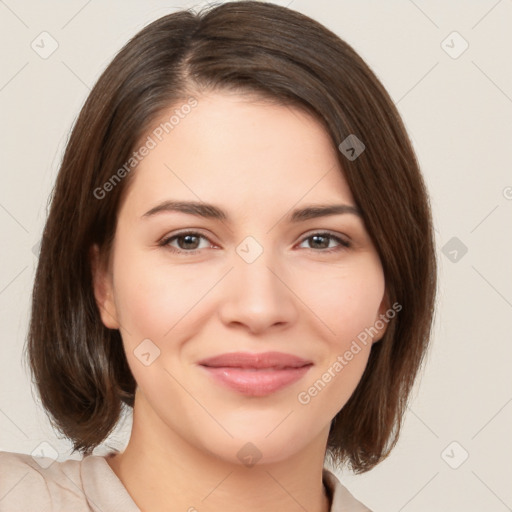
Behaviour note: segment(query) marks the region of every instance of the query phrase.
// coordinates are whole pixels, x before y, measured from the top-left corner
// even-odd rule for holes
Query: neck
[[[295,512],[300,509],[312,512],[329,512],[330,502],[322,481],[323,464],[328,431],[322,432],[321,436],[299,453],[288,459],[270,464],[256,464],[251,467],[226,461],[191,444],[166,426],[143,400],[138,401],[136,396],[131,437],[126,450],[122,453],[107,458],[107,462],[119,478],[141,511],[158,512],[172,510],[221,512],[275,510],[282,512]]]

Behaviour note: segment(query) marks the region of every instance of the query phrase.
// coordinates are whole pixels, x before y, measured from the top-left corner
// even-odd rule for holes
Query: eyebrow
[[[218,207],[214,205],[202,202],[165,200],[143,214],[142,218],[152,217],[163,212],[179,212],[205,218],[215,219],[230,222],[228,214]],[[319,217],[329,216],[341,214],[351,214],[362,217],[360,210],[356,206],[344,204],[321,204],[317,205],[312,205],[293,210],[287,217],[290,223],[296,223]]]

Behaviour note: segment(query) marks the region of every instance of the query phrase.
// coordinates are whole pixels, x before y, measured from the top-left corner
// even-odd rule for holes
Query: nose
[[[246,329],[254,334],[259,334],[270,328],[284,328],[295,322],[298,316],[297,297],[293,292],[290,274],[270,255],[270,251],[264,251],[255,261],[249,263],[235,254],[234,267],[223,283],[222,300],[218,311],[222,322],[227,326],[238,326]]]

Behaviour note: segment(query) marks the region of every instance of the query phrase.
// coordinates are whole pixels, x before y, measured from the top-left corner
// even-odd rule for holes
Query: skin
[[[360,216],[348,213],[322,217],[292,224],[286,217],[295,208],[329,203],[356,205],[337,158],[336,150],[322,124],[301,110],[231,93],[217,92],[198,96],[198,106],[139,163],[120,208],[112,252],[106,267],[99,263],[97,247],[93,247],[92,260],[95,294],[105,327],[120,329],[128,362],[137,383],[131,436],[125,452],[106,459],[141,510],[172,510],[229,511],[233,510],[327,511],[331,506],[321,480],[330,422],[351,396],[365,370],[372,343],[368,343],[306,406],[296,398],[324,374],[364,329],[373,325],[388,308],[383,271],[379,257]],[[306,376],[284,389],[262,397],[248,397],[218,384],[196,364],[203,358],[234,351],[258,352],[279,351],[294,354],[314,362]],[[165,212],[142,218],[147,211],[166,199],[212,203],[227,212],[231,221],[204,218],[179,212]],[[253,237],[264,252],[250,264],[235,251],[247,236]],[[147,338],[161,353],[150,365],[143,364],[133,351]],[[263,456],[250,468],[237,457],[238,451],[250,441]],[[207,238],[175,239],[165,247],[158,242],[182,230],[198,231]],[[329,236],[316,241],[310,236],[325,230],[352,243],[348,249]],[[199,250],[194,255],[172,253],[170,246],[183,251]],[[373,339],[374,343],[383,336],[386,326]]]

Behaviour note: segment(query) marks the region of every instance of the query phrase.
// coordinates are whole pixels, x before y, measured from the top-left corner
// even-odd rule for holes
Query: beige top
[[[30,455],[0,451],[0,512],[141,512],[122,483],[106,461],[104,456],[90,455],[81,460],[53,461],[47,458],[34,458]],[[330,495],[332,504],[330,512],[372,512],[368,508],[354,498],[333,473],[324,467],[323,472],[323,481]]]

